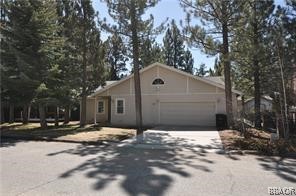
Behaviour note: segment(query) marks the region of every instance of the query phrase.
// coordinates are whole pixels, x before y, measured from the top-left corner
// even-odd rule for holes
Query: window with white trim
[[[99,100],[98,103],[98,113],[103,114],[105,110],[104,100],[103,102],[103,100]]]
[[[119,98],[117,99],[116,100],[116,114],[124,114],[125,112],[125,100],[123,98]]]

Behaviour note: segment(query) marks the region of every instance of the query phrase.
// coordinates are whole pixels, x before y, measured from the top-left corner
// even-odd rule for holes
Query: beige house
[[[202,78],[159,63],[155,63],[140,70],[142,99],[142,104],[143,124],[147,126],[162,125],[190,125],[211,126],[215,126],[215,114],[220,113],[226,113],[225,104],[225,97],[223,81],[216,78],[206,77]],[[87,119],[88,123],[108,123],[119,126],[132,126],[136,124],[134,88],[134,79],[133,74],[119,81],[108,81],[106,86],[99,88],[91,95],[87,98]],[[233,107],[235,112],[237,107],[237,96],[241,93],[233,89]]]

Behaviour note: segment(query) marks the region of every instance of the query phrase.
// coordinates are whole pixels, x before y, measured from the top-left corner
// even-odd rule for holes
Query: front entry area
[[[184,125],[189,126],[187,125],[208,126],[215,126],[215,119],[216,109],[215,102],[160,102],[160,121],[159,119],[161,125]]]
[[[108,125],[111,121],[111,97],[109,96],[105,96],[103,97],[99,97],[95,99],[94,108],[94,124],[101,123],[108,123]]]

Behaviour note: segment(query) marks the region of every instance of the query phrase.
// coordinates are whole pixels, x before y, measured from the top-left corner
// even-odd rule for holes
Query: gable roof
[[[263,95],[262,94],[261,99],[264,99],[268,101],[273,101],[273,98],[267,95]],[[254,97],[252,97],[248,99],[244,102],[246,103],[251,101],[254,100]]]
[[[224,82],[223,83],[219,82],[214,82],[213,80],[209,79],[206,78],[208,77],[201,78],[203,77],[195,76],[193,75],[175,68],[161,63],[156,62],[140,70],[140,73],[142,73],[157,66],[167,69],[185,76],[187,76],[196,80],[201,81],[208,84],[215,86],[219,88],[225,89]],[[133,74],[130,75],[118,81],[114,82],[99,89],[89,96],[89,97],[93,97],[107,90],[124,82],[128,80],[133,77]],[[242,95],[243,93],[237,90],[233,89],[232,88],[232,92],[237,94]]]
[[[206,76],[205,79],[215,82],[222,85],[225,85],[224,80],[222,76]]]
[[[95,88],[95,92],[96,92],[114,83],[118,81],[119,80],[114,80],[110,81],[106,81],[105,84],[105,85],[102,86],[101,84],[96,90]]]

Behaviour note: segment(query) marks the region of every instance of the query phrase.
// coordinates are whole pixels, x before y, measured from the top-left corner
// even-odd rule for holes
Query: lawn
[[[250,150],[256,152],[258,152],[264,154],[278,154],[283,155],[287,153],[296,153],[296,137],[295,135],[291,135],[289,139],[290,140],[285,141],[284,139],[280,139],[276,141],[272,142],[270,140],[270,133],[261,130],[257,130],[252,128],[253,129],[248,129],[247,128],[246,133],[244,138],[241,133],[239,131],[233,130],[227,130],[219,131],[220,136],[223,145],[226,150]]]
[[[8,124],[6,123],[0,125],[1,131],[1,137],[19,138],[28,139],[34,139],[51,140],[58,141],[81,142],[90,142],[111,141],[116,142],[132,137],[136,134],[136,130],[129,128],[104,127],[89,125],[82,128],[80,127],[78,122],[71,122],[67,125],[61,125],[57,127],[50,123],[46,130],[40,128],[40,123],[30,123],[26,125],[19,123]]]

